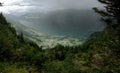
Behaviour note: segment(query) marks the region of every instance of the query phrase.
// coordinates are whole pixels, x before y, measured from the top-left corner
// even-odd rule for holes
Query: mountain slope
[[[38,30],[28,26],[23,25],[23,24],[18,21],[14,20],[10,17],[7,17],[7,20],[12,22],[13,25],[16,30],[20,35],[21,31],[24,35],[24,38],[30,40],[34,42],[41,47],[42,46],[44,48],[52,48],[59,44],[60,44],[64,46],[72,46],[70,47],[74,46],[77,46],[82,44],[82,43],[86,40],[82,38],[82,39],[71,37],[67,36],[63,36],[49,35],[43,33]]]
[[[30,55],[30,53],[31,55],[33,51],[37,50],[38,47],[35,45],[30,44],[24,41],[24,39],[22,35],[19,35],[19,37],[16,33],[15,29],[12,27],[11,26],[6,20],[3,16],[4,15],[0,14],[0,72],[11,73],[22,73],[20,72],[24,73],[28,73],[29,72],[28,68],[27,70],[25,65],[24,68],[20,67],[18,69],[18,62],[21,62],[22,65],[22,62],[27,62],[27,60],[29,61],[26,57]],[[36,69],[34,68],[31,66],[32,69]],[[40,48],[39,49],[40,51]]]
[[[49,49],[43,49],[39,48],[36,44],[30,41],[28,42],[25,41],[22,33],[18,36],[16,33],[15,29],[6,21],[2,14],[0,14],[0,72],[5,73],[119,73],[120,71],[120,44],[115,35],[115,30],[109,26],[105,28],[103,32],[99,32],[92,35],[91,36],[87,42],[82,45],[74,47],[66,46],[62,46],[59,44],[53,48]],[[96,38],[96,36],[99,36],[99,38]]]

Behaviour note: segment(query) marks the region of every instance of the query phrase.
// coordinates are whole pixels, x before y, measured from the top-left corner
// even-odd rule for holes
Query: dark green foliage
[[[48,49],[42,49],[42,46],[41,48],[33,42],[28,40],[30,42],[26,42],[26,38],[25,40],[24,37],[25,36],[21,33],[20,35],[17,35],[15,29],[13,28],[11,24],[9,24],[3,16],[4,15],[0,14],[0,72],[7,73],[119,73],[120,71],[120,45],[117,35],[116,37],[116,33],[117,33],[115,28],[113,28],[113,25],[107,25],[107,27],[101,32],[97,32],[91,35],[88,39],[83,45],[72,47],[67,46],[63,46],[59,44],[56,47]],[[108,20],[106,21],[110,23],[108,24],[113,24]],[[107,1],[111,1],[113,0],[109,0]],[[104,0],[99,0],[102,1]]]
[[[1,12],[0,14],[0,23],[6,25],[8,24],[5,18],[5,16],[4,18]]]
[[[115,18],[118,22],[119,24],[120,22],[120,0],[97,0],[100,2],[104,4],[106,4],[106,11],[101,11],[103,10],[100,11],[96,9],[95,10],[104,16],[108,16],[109,18],[108,19],[110,19],[111,16],[112,18],[114,19],[110,21],[114,21]]]
[[[101,70],[102,70],[106,73],[106,72],[115,73],[119,73],[120,69],[120,62],[119,64],[120,58],[120,54],[117,52],[120,52],[120,34],[119,36],[120,28],[120,0],[99,0],[99,2],[106,4],[106,10],[99,10],[96,8],[94,8],[95,11],[103,16],[102,20],[103,19],[106,22],[107,26],[104,30],[102,36],[97,40],[93,42],[88,45],[89,47],[89,48],[93,49],[95,53],[91,55],[94,55],[92,61],[93,59],[93,64],[94,64],[100,67],[101,65]],[[104,69],[102,68],[103,66],[104,68]]]
[[[103,16],[102,20],[106,22],[110,27],[111,25],[113,29],[114,28],[116,30],[115,35],[116,35],[118,39],[116,40],[119,40],[118,44],[119,42],[120,44],[120,32],[119,34],[120,30],[120,0],[97,0],[100,2],[104,4],[105,4],[105,6],[106,10],[98,10],[97,8],[93,8],[95,11]]]
[[[10,25],[12,24],[9,24],[3,16],[4,15],[0,14],[0,63],[3,62],[7,62],[7,63],[11,62],[15,63],[13,62],[24,62],[22,63],[26,62],[30,64],[33,63],[32,60],[33,55],[34,55],[38,52],[40,51],[40,47],[39,49],[38,46],[33,43],[28,43],[24,41],[23,35],[22,33],[19,35],[17,35],[15,29]],[[1,67],[2,65],[2,64],[0,65]]]

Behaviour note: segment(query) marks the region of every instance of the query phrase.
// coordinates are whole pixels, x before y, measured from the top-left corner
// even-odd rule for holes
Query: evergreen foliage
[[[102,16],[108,16],[109,17],[108,19],[111,19],[112,22],[114,20],[116,19],[118,23],[120,23],[120,0],[98,0],[100,2],[107,5],[105,5],[106,11],[103,11],[103,10],[97,10],[97,9],[95,9],[98,13],[100,13]],[[114,19],[112,20],[112,19]]]
[[[56,47],[48,49],[43,49],[39,47],[33,42],[32,41],[26,42],[22,33],[19,35],[16,34],[16,30],[11,26],[11,24],[6,21],[5,17],[1,14],[0,15],[0,72],[3,73],[120,73],[120,45],[118,37],[118,27],[114,28],[113,27],[114,24],[112,22],[114,21],[110,20],[109,23],[111,25],[107,25],[107,27],[101,32],[97,32],[91,35],[87,41],[81,46],[74,47],[64,46],[63,46],[59,44]],[[116,7],[119,7],[119,1],[120,0],[98,0],[101,2],[107,4],[107,6],[108,6],[106,14],[104,11],[99,12],[98,8],[97,10],[96,8],[94,9],[98,11],[96,12],[102,13],[108,16],[108,18],[114,17],[117,21],[119,21],[119,14],[112,13],[112,16],[111,13],[118,10],[119,11],[119,8],[116,10],[112,9],[111,8],[112,8],[111,6]],[[116,23],[117,26],[120,23],[118,22]],[[111,5],[110,8],[110,9],[109,9],[109,5]],[[116,1],[118,1],[118,5],[117,3]],[[107,11],[110,10],[112,11]],[[117,32],[117,36],[116,34]]]

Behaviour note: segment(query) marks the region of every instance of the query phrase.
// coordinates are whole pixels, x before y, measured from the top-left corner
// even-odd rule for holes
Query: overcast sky
[[[0,0],[0,2],[4,3],[4,8],[2,10],[6,12],[11,11],[15,11],[20,9],[21,12],[27,11],[32,9],[33,10],[46,12],[44,11],[50,11],[62,9],[74,8],[79,9],[89,9],[93,7],[98,7],[102,5],[98,2],[96,1],[98,0]]]
[[[65,31],[68,34],[74,35],[79,34],[86,33],[94,32],[98,30],[101,30],[103,27],[99,21],[99,17],[94,12],[92,9],[94,7],[102,7],[102,3],[101,5],[97,0],[0,0],[3,4],[3,5],[4,6],[0,7],[0,11],[1,11],[6,14],[6,17],[15,21],[19,22],[24,25],[34,27],[36,29],[40,29],[40,31],[47,32],[53,32],[58,33],[65,34]],[[60,27],[61,25],[61,29],[64,29],[60,31],[58,31],[58,30]],[[53,27],[53,22],[54,24],[55,22],[54,26],[56,26],[57,27]],[[61,31],[66,30],[63,32]],[[76,25],[76,28],[75,26],[73,25]],[[69,17],[70,15],[70,19]],[[74,24],[72,24],[73,22]],[[58,26],[59,28],[57,28]],[[60,10],[62,11],[59,11]],[[59,12],[56,12],[57,11]],[[68,21],[69,20],[71,21]],[[73,27],[74,26],[74,29]],[[80,30],[77,30],[78,29]],[[74,33],[71,33],[72,32]],[[75,33],[76,31],[76,34]]]
[[[69,7],[73,6],[71,7],[76,6],[97,6],[98,4],[97,0],[0,0],[0,2],[3,2],[5,6],[6,5],[34,5],[43,6],[41,5],[46,6],[51,6],[49,7],[55,6],[59,7],[60,6],[64,6],[62,7],[66,6]]]

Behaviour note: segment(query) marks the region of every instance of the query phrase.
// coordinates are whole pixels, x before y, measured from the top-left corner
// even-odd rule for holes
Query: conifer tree
[[[120,0],[97,0],[100,2],[104,4],[105,4],[105,6],[106,10],[99,10],[96,8],[94,8],[95,11],[99,13],[103,16],[107,18],[103,19],[106,21],[112,22],[116,22],[115,21],[117,22],[113,24],[119,24],[120,26]]]
[[[102,18],[110,27],[111,25],[114,30],[115,28],[115,33],[118,38],[119,42],[120,40],[120,0],[97,0],[103,4],[105,4],[105,10],[100,10],[96,8],[93,8],[96,12],[103,16]]]

